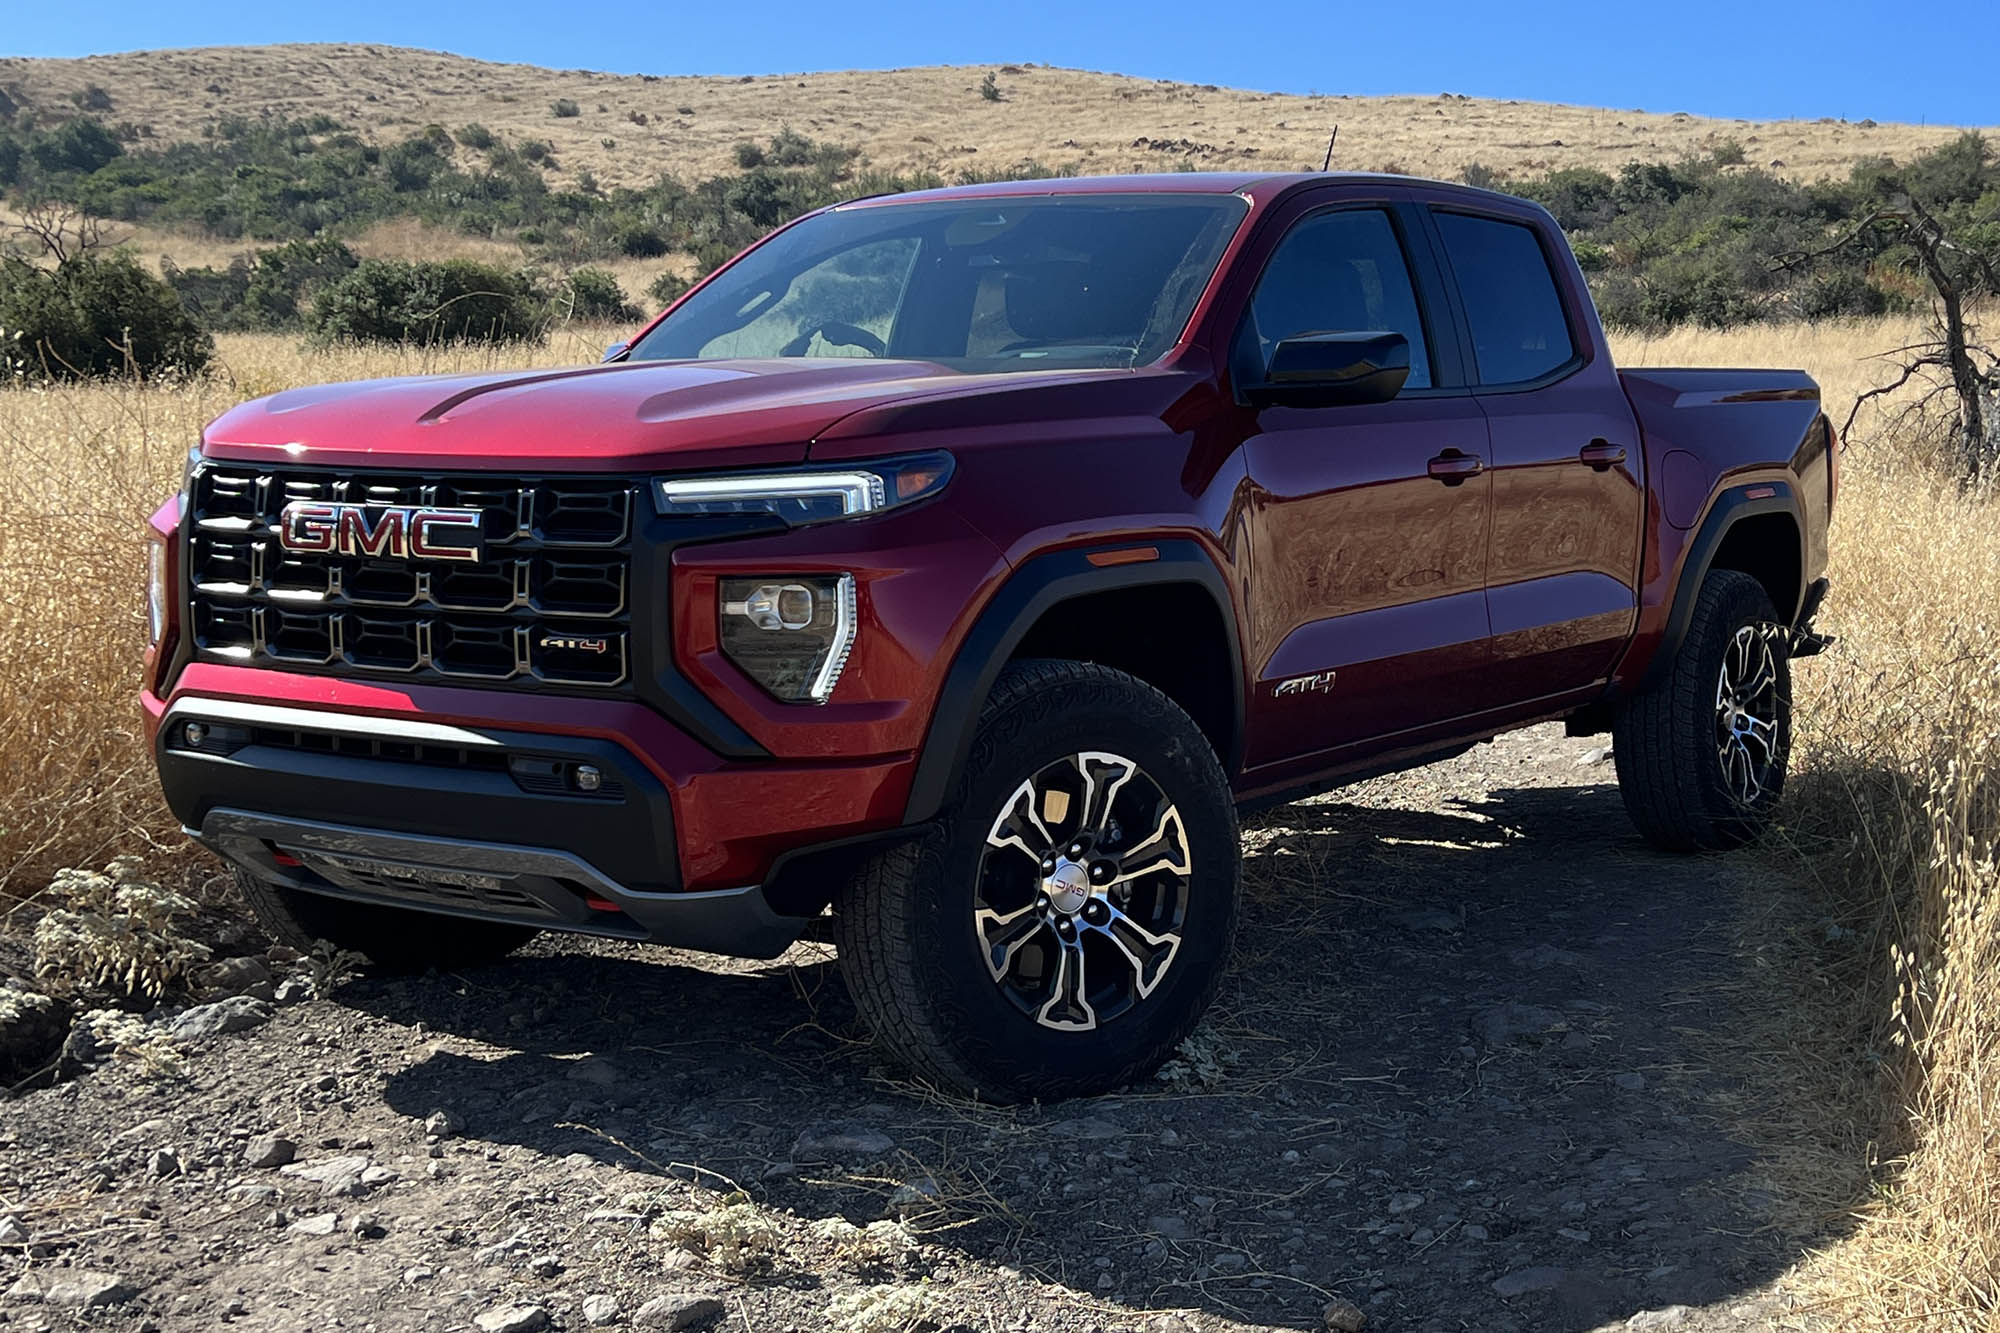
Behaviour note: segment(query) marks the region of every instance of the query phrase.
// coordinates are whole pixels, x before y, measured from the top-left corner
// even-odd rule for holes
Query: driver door
[[[1318,208],[1293,221],[1272,252],[1247,309],[1231,366],[1234,376],[1261,376],[1277,341],[1308,332],[1392,331],[1409,339],[1411,373],[1398,397],[1380,404],[1261,407],[1245,450],[1253,497],[1249,528],[1251,634],[1259,721],[1248,740],[1250,766],[1326,767],[1372,750],[1393,748],[1477,708],[1491,645],[1484,584],[1491,508],[1487,417],[1462,382],[1447,314],[1421,299],[1410,255],[1431,263],[1425,240],[1394,204],[1372,201]]]

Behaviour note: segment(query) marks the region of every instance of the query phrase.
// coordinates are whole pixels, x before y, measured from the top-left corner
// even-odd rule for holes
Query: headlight
[[[158,645],[165,634],[171,593],[168,587],[166,551],[166,543],[157,536],[147,542],[148,551],[147,609],[149,620],[149,644]]]
[[[786,702],[826,703],[835,687],[854,644],[857,618],[855,580],[849,573],[781,578],[727,578],[719,581],[721,650],[732,662],[775,697]]]
[[[954,466],[950,455],[939,452],[835,470],[802,469],[782,472],[658,478],[655,483],[656,504],[662,515],[768,515],[797,526],[878,512],[934,495],[947,485]]]

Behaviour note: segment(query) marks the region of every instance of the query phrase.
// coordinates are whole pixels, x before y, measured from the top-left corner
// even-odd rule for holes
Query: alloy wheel
[[[1781,730],[1781,688],[1776,645],[1782,628],[1772,625],[1744,625],[1736,631],[1725,651],[1719,674],[1716,698],[1716,745],[1725,788],[1739,806],[1754,805],[1769,789],[1784,760]]]
[[[990,975],[1010,1002],[1043,1026],[1064,1031],[1090,1031],[1128,1012],[1158,989],[1179,951],[1193,866],[1181,814],[1156,781],[1131,759],[1100,751],[1082,751],[1048,764],[1015,788],[992,823],[980,861],[974,911],[974,928]]]

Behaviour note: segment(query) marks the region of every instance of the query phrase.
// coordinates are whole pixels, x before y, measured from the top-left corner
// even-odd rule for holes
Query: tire
[[[924,838],[887,850],[862,867],[836,902],[834,932],[840,963],[861,1016],[891,1055],[937,1086],[996,1102],[1089,1095],[1115,1089],[1151,1072],[1184,1040],[1213,999],[1230,955],[1239,897],[1240,853],[1232,792],[1211,745],[1185,712],[1160,692],[1127,674],[1089,663],[1039,660],[1010,664],[982,710],[971,752],[945,810]]]
[[[1613,753],[1625,806],[1642,835],[1657,848],[1679,852],[1727,850],[1753,840],[1766,828],[1782,792],[1791,741],[1790,637],[1763,587],[1746,573],[1711,571],[1702,584],[1689,628],[1670,673],[1654,687],[1620,705],[1613,720]]]
[[[390,972],[452,971],[493,962],[515,951],[538,933],[533,927],[509,925],[339,899],[276,885],[238,868],[235,873],[239,890],[260,924],[275,942],[311,954],[321,940],[366,958],[378,970]]]

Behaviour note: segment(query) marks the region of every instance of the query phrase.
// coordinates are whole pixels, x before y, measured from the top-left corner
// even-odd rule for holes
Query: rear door
[[[1268,257],[1238,329],[1231,374],[1259,377],[1277,341],[1310,331],[1399,331],[1410,341],[1412,372],[1402,394],[1385,404],[1258,408],[1244,447],[1253,496],[1247,518],[1251,650],[1258,694],[1246,757],[1251,768],[1312,756],[1339,763],[1338,752],[1456,717],[1488,661],[1485,565],[1490,504],[1485,417],[1462,381],[1449,314],[1425,303],[1413,264],[1433,265],[1420,220],[1399,190],[1394,199],[1367,197],[1303,203]]]
[[[1635,418],[1603,344],[1579,271],[1539,210],[1495,200],[1491,211],[1440,203],[1427,210],[1441,259],[1458,299],[1467,361],[1490,427],[1492,525],[1487,567],[1487,601],[1493,632],[1492,669],[1480,692],[1495,707],[1528,709],[1536,701],[1588,687],[1605,679],[1634,626],[1644,513],[1642,455]]]

